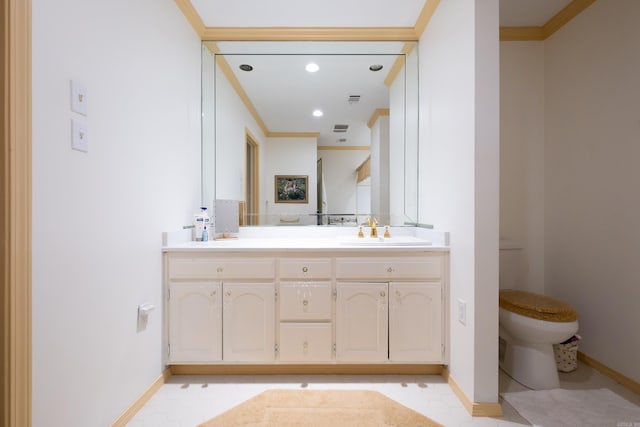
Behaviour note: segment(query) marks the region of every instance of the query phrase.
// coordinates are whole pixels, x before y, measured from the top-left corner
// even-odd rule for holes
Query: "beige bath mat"
[[[361,427],[383,426],[430,427],[442,426],[430,419],[398,403],[375,391],[346,390],[268,390],[200,425],[200,427],[229,427],[233,426],[270,427]]]

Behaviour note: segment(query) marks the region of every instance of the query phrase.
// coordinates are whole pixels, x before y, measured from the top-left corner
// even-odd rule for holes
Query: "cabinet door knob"
[[[393,272],[393,268],[392,267],[388,267],[387,270],[388,273],[392,273]]]
[[[231,291],[227,291],[225,295],[227,296],[231,296]]]
[[[380,291],[380,296],[383,297],[386,295],[385,291]]]
[[[401,297],[401,292],[399,290],[395,290],[397,291],[395,292],[397,297]]]
[[[223,272],[223,268],[221,267],[217,267],[216,271],[218,272],[216,273],[221,273]]]
[[[306,266],[305,265],[302,269],[303,272],[306,273],[308,272],[308,267]]]
[[[304,306],[307,306],[308,304],[308,300],[304,299],[306,300],[302,300],[304,301],[302,302]]]

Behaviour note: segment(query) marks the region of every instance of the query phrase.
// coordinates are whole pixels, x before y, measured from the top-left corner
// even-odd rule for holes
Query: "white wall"
[[[217,65],[215,92],[216,99],[215,112],[215,147],[216,169],[216,199],[225,199],[244,200],[245,178],[246,130],[247,128],[257,140],[259,161],[262,176],[262,165],[266,149],[266,137],[219,67]],[[259,198],[264,199],[265,188],[261,185]],[[261,213],[264,206],[260,206]]]
[[[389,224],[389,217],[390,213],[389,204],[389,155],[390,147],[389,143],[390,137],[390,116],[380,116],[371,129],[371,159],[370,163],[371,187],[371,213],[376,217],[380,224]]]
[[[544,42],[500,42],[500,238],[508,241],[522,248],[524,259],[523,283],[518,284],[521,289],[539,293],[544,293],[544,99]]]
[[[638,190],[640,150],[640,86],[637,81],[640,73],[640,28],[637,24],[640,13],[640,3],[636,0],[609,0],[596,2],[545,42],[545,289],[548,294],[570,302],[580,312],[581,351],[636,381],[640,381],[640,342],[634,329],[637,324],[638,302],[640,298],[638,251],[640,239],[640,194]]]
[[[318,158],[322,159],[325,189],[327,196],[327,204],[328,210],[324,213],[349,214],[356,214],[356,185],[357,177],[356,168],[361,165],[370,154],[369,150],[317,150]]]
[[[450,370],[453,377],[468,397],[475,402],[498,402],[498,370],[497,363],[498,311],[499,115],[498,0],[442,0],[420,41],[420,193],[419,222],[434,224],[437,229],[451,232],[450,299]],[[466,326],[457,321],[457,299],[467,302]]]
[[[108,426],[163,372],[161,232],[190,224],[200,202],[200,42],[173,0],[156,0],[92,2],[81,0],[50,1],[33,0],[33,409],[33,426]],[[88,115],[84,117],[70,112],[70,79],[84,83],[88,92]],[[70,150],[70,118],[76,118],[88,125],[89,153]],[[136,332],[137,305],[146,301],[155,305],[146,331]]]
[[[293,137],[291,138],[268,138],[266,146],[264,165],[262,175],[265,190],[262,198],[265,208],[263,212],[266,216],[266,222],[270,224],[276,224],[280,222],[280,217],[300,215],[300,224],[316,224],[317,217],[309,215],[317,212],[317,138],[301,137]],[[275,175],[308,175],[308,203],[275,203]]]
[[[402,224],[404,215],[405,183],[405,89],[405,73],[406,67],[403,67],[392,84],[389,89],[389,105],[390,109],[389,122],[389,149],[388,153],[389,165],[389,213],[393,223]],[[418,55],[414,51],[413,55]]]

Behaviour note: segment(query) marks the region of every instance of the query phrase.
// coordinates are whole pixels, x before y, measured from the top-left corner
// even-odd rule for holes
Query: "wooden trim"
[[[502,407],[500,403],[493,403],[489,402],[485,403],[472,402],[453,378],[447,368],[443,368],[442,376],[446,381],[471,416],[478,417],[499,417],[503,415]]]
[[[206,27],[201,34],[201,40],[226,41],[373,41],[417,41],[415,29],[411,27]]]
[[[405,65],[406,61],[406,55],[399,55],[396,59],[383,83],[387,86],[391,86],[397,76],[402,69]]]
[[[231,69],[230,65],[222,55],[216,55],[216,62],[242,101],[245,106],[266,136],[269,132],[269,131],[247,94],[244,90],[236,76]]]
[[[358,184],[370,176],[371,162],[371,156],[368,156],[356,169],[357,181]]]
[[[542,27],[500,27],[499,32],[499,41],[541,41],[545,39]]]
[[[574,0],[570,3],[547,22],[542,28],[545,39],[549,37],[591,5],[596,1],[594,0]]]
[[[423,7],[414,27],[414,30],[416,38],[415,40],[419,40],[422,35],[427,27],[441,0],[426,0],[425,4]]]
[[[220,50],[216,42],[212,41],[204,41],[203,43],[210,53],[216,55],[220,53]]]
[[[254,189],[252,196],[251,203],[253,207],[253,212],[249,213],[253,216],[247,218],[246,205],[244,207],[245,218],[244,222],[249,225],[258,225],[257,221],[258,221],[260,210],[260,162],[259,141],[252,133],[249,129],[245,127],[245,143],[249,143],[254,149],[254,153],[253,161],[254,161],[252,174],[253,180],[252,184]]]
[[[640,394],[640,383],[639,383],[615,370],[612,369],[600,362],[585,354],[578,350],[578,360],[591,367],[637,394]]]
[[[192,27],[198,36],[202,39],[202,35],[206,28],[204,23],[199,15],[193,6],[190,0],[175,0],[177,5]]]
[[[555,15],[541,27],[534,26],[524,27],[500,27],[500,41],[541,41],[545,40],[578,15],[597,0],[573,0],[564,8]]]
[[[317,145],[317,150],[360,150],[367,151],[371,149],[370,146],[335,146],[319,145],[318,147]]]
[[[442,373],[443,366],[438,364],[297,364],[293,365],[287,364],[269,364],[263,365],[239,364],[233,365],[221,364],[219,365],[171,365],[170,370],[173,375],[293,375],[340,374],[363,375],[383,375],[387,374],[406,375],[438,375]]]
[[[151,385],[148,389],[144,392],[120,415],[111,425],[111,427],[124,427],[136,414],[168,380],[171,376],[171,371],[167,368],[163,372]]]
[[[386,108],[387,109],[376,109],[373,113],[370,119],[367,124],[369,128],[372,128],[380,117],[385,116],[389,116],[390,114],[390,109]]]
[[[270,132],[265,136],[275,138],[319,138],[321,133],[317,132]]]
[[[31,268],[32,172],[32,89],[32,51],[31,0],[5,0],[0,6],[0,72],[2,80],[2,111],[0,115],[0,131],[2,142],[0,153],[0,200],[2,204],[0,211],[0,263],[1,286],[0,296],[0,424],[13,427],[32,426],[32,360],[31,300],[32,278]]]

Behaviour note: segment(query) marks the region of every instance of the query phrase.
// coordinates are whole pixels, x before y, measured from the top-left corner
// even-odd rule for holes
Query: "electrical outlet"
[[[466,301],[465,301],[461,299],[457,299],[458,307],[457,314],[458,320],[462,325],[466,325],[466,319],[467,321],[466,312]]]

